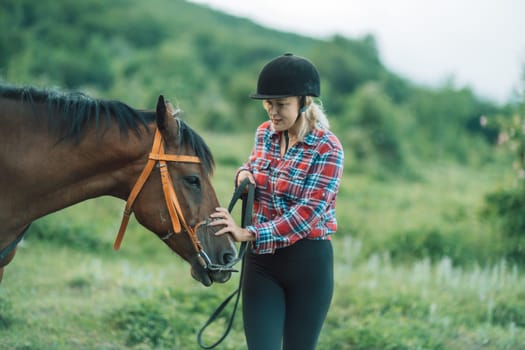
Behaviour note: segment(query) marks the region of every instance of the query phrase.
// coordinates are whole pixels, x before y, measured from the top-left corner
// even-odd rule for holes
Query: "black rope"
[[[23,238],[25,235],[30,226],[30,224],[28,224],[24,229],[18,236],[17,238],[1,251],[0,252],[0,261],[1,261],[5,258],[13,251]]]
[[[241,290],[244,273],[244,259],[248,244],[247,242],[242,242],[238,252],[241,259],[241,265],[239,281],[239,287],[233,292],[220,304],[207,321],[198,332],[197,339],[199,346],[204,349],[213,349],[224,340],[232,329],[241,294]],[[239,199],[242,199],[241,227],[245,227],[251,224],[252,212],[254,200],[254,185],[246,178],[236,189],[228,207],[228,211],[231,212]],[[205,345],[202,339],[202,336],[206,328],[214,322],[229,303],[235,296],[235,303],[226,329],[221,337],[216,342],[211,345]],[[247,194],[245,193],[246,187],[248,190]]]

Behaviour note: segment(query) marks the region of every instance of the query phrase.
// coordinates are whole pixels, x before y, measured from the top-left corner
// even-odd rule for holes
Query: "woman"
[[[322,108],[312,100],[320,95],[320,80],[318,70],[308,59],[290,54],[285,54],[274,59],[265,65],[259,75],[256,92],[250,98],[262,100],[269,119],[257,128],[254,147],[248,160],[237,172],[235,179],[236,187],[247,177],[256,186],[253,225],[240,228],[225,208],[219,208],[212,215],[215,225],[225,225],[216,235],[230,233],[238,242],[251,241],[251,248],[246,257],[244,277],[242,282],[243,314],[245,333],[249,349],[272,350],[276,349],[297,350],[315,349],[321,329],[329,308],[333,292],[333,254],[330,235],[336,231],[335,204],[343,168],[343,149],[337,137],[328,129],[329,125]]]

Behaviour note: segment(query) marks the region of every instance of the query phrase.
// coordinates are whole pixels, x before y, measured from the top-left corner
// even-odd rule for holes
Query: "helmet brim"
[[[249,95],[249,97],[253,99],[263,100],[270,99],[277,99],[284,98],[294,96],[296,95],[285,94],[279,95],[275,95],[263,94],[254,93]]]
[[[249,95],[249,97],[253,99],[263,100],[270,99],[277,99],[289,97],[298,96],[303,96],[303,95],[286,94],[276,95],[262,94],[254,93]],[[304,96],[306,96],[319,97],[319,95],[315,94],[308,94]]]

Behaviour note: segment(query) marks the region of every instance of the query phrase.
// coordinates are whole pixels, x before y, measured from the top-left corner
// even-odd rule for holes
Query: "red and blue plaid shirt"
[[[253,223],[245,228],[256,237],[253,246],[254,251],[259,254],[273,253],[276,249],[288,246],[303,238],[321,240],[330,239],[330,235],[336,231],[337,225],[335,213],[336,197],[342,176],[344,155],[340,142],[332,132],[326,129],[314,129],[305,136],[304,140],[293,145],[282,158],[280,154],[280,133],[275,132],[268,120],[260,125],[256,132],[254,147],[248,161],[237,171],[248,170],[253,174],[256,184]]]

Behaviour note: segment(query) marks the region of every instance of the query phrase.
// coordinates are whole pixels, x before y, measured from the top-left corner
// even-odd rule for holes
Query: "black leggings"
[[[252,253],[246,255],[244,277],[242,288],[244,329],[249,350],[276,350],[280,349],[289,350],[311,350],[315,349],[321,329],[329,308],[333,292],[333,252],[331,242],[327,240],[311,240],[303,239],[289,247],[278,249],[275,254],[259,255]]]

